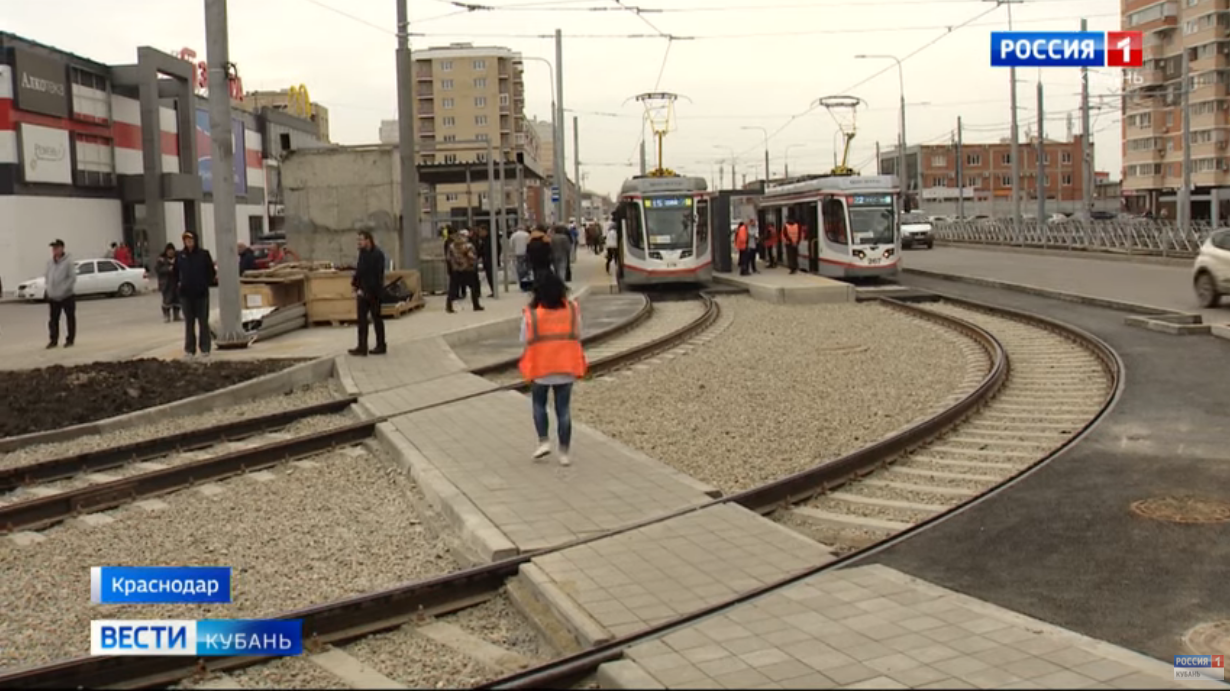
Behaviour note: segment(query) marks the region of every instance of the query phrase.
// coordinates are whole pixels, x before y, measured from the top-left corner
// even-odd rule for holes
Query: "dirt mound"
[[[72,367],[54,366],[34,370],[0,371],[0,438],[58,429],[108,418],[177,401],[217,390],[284,369],[301,361],[287,359],[200,363],[143,359],[118,362],[101,362]]]

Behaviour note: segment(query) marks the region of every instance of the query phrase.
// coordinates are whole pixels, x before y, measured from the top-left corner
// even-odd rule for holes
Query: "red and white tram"
[[[621,189],[615,218],[619,226],[619,278],[621,285],[647,285],[693,283],[706,283],[712,279],[712,255],[710,197],[704,178],[668,174],[640,176],[626,180]]]
[[[900,190],[895,176],[858,176],[826,175],[770,186],[756,201],[758,224],[763,228],[770,224],[778,230],[779,235],[787,222],[794,221],[802,227],[804,239],[799,248],[800,269],[833,278],[889,278],[898,275],[901,253],[900,235],[897,209]]]

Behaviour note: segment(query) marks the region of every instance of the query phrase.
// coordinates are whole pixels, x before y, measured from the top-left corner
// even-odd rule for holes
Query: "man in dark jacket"
[[[197,355],[198,344],[201,357],[208,357],[211,350],[211,337],[209,325],[210,301],[209,289],[216,279],[216,267],[210,253],[198,245],[198,239],[192,231],[185,231],[182,237],[183,248],[177,257],[173,271],[173,279],[178,287],[185,327],[185,358],[192,358]]]
[[[526,258],[532,272],[535,284],[546,275],[553,272],[554,261],[550,239],[547,235],[545,226],[537,225],[531,233],[526,252]]]
[[[384,291],[384,276],[386,259],[382,251],[375,245],[373,237],[369,231],[359,231],[358,236],[359,253],[352,284],[355,290],[358,318],[358,347],[349,351],[352,356],[384,355],[387,351],[381,301]],[[376,348],[368,350],[369,320],[374,329],[376,338]]]
[[[256,270],[256,256],[254,251],[244,243],[238,243],[239,271],[240,276],[247,272]]]

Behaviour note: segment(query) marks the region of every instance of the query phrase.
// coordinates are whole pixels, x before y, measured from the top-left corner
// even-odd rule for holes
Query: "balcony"
[[[1129,149],[1125,151],[1123,159],[1124,165],[1146,163],[1161,162],[1165,157],[1165,149],[1164,145],[1159,145],[1153,148],[1138,150]]]
[[[1218,110],[1213,112],[1201,113],[1192,116],[1191,125],[1192,129],[1205,129],[1213,127],[1230,127],[1230,118],[1227,110]]]
[[[1160,174],[1155,175],[1141,175],[1127,176],[1124,181],[1122,186],[1124,190],[1144,190],[1159,189],[1164,186],[1164,177]]]
[[[1198,142],[1192,144],[1191,157],[1196,158],[1223,157],[1227,155],[1230,142],[1224,141],[1218,141]]]
[[[422,100],[430,100],[434,98],[434,90],[429,88],[425,89],[421,88],[416,91],[416,98]]]
[[[1199,187],[1224,186],[1230,178],[1230,173],[1223,168],[1218,170],[1213,170],[1193,172],[1191,176],[1193,186]]]
[[[1224,39],[1226,35],[1227,27],[1218,25],[1215,20],[1211,26],[1202,28],[1195,32],[1190,34],[1186,34],[1183,38],[1184,44],[1190,46],[1197,46]],[[1195,71],[1195,65],[1191,68]]]
[[[430,107],[425,108],[421,107],[420,108],[417,113],[418,118],[435,118],[434,109]]]
[[[415,71],[415,77],[417,81],[432,81],[433,76],[431,67],[429,65],[425,67],[420,66]]]
[[[1196,87],[1191,93],[1189,98],[1192,103],[1197,102],[1216,99],[1225,99],[1230,92],[1225,83],[1214,83]]]

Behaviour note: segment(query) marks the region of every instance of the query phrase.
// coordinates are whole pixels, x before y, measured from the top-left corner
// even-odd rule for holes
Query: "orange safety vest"
[[[768,226],[765,232],[765,240],[764,242],[765,246],[770,248],[775,246],[777,242],[777,230],[772,226]]]
[[[587,373],[587,364],[577,327],[579,309],[575,302],[568,300],[567,309],[523,308],[526,331],[526,347],[519,364],[519,368],[525,380],[531,381],[551,375],[568,374],[580,379]]]
[[[740,224],[737,229],[735,237],[735,246],[737,250],[742,251],[748,248],[748,229],[746,225]]]
[[[787,244],[796,245],[798,244],[801,238],[801,233],[800,226],[796,223],[786,223],[784,230],[784,238]]]

